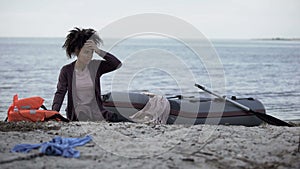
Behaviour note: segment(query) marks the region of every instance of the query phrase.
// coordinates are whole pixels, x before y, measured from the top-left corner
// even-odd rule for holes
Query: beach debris
[[[68,158],[76,158],[80,157],[80,152],[73,147],[75,147],[84,145],[92,140],[91,136],[88,135],[82,138],[63,138],[59,136],[55,137],[51,141],[38,144],[19,144],[15,145],[11,152],[18,152],[27,153],[34,149],[36,149],[40,148],[40,153],[42,153],[46,155],[61,156]]]

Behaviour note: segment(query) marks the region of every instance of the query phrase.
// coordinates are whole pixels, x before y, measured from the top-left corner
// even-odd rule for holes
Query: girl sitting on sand
[[[94,121],[105,120],[114,122],[118,121],[117,115],[104,109],[102,105],[100,83],[100,77],[104,74],[116,70],[121,66],[121,62],[116,57],[109,53],[102,50],[98,47],[102,42],[101,38],[97,35],[95,30],[91,29],[85,29],[74,28],[67,36],[63,48],[66,50],[67,58],[78,57],[75,61],[62,67],[59,76],[56,90],[52,106],[52,110],[60,111],[66,92],[68,92],[67,99],[67,106],[66,110],[67,118],[72,121],[85,121],[89,120]],[[92,60],[93,54],[94,52],[105,60]]]

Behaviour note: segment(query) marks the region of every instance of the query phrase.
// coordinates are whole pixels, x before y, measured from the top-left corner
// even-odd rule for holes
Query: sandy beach
[[[122,123],[92,122],[76,122],[68,123],[56,122],[34,123],[25,122],[13,123],[9,123],[1,122],[0,168],[101,168],[200,168],[279,168],[300,168],[300,127],[278,127],[269,125],[265,125],[254,127],[234,126],[212,125],[197,125],[193,126],[177,125],[165,125]],[[82,146],[76,147],[80,152],[80,158],[66,158],[59,156],[47,156],[39,153],[39,150],[34,150],[27,154],[21,153],[11,153],[10,150],[17,144],[25,143],[34,144],[49,141],[56,136],[67,137],[83,137],[90,134],[92,141]]]

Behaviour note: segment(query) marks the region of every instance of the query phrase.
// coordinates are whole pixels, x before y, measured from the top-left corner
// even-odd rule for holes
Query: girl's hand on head
[[[85,44],[84,45],[90,49],[96,52],[100,50],[99,49],[95,42],[92,40],[87,40]]]

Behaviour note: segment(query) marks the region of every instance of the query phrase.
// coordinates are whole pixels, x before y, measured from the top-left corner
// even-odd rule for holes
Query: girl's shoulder
[[[65,65],[61,68],[62,71],[66,71],[70,70],[70,71],[74,69],[75,65],[75,62],[77,61],[74,61]]]

